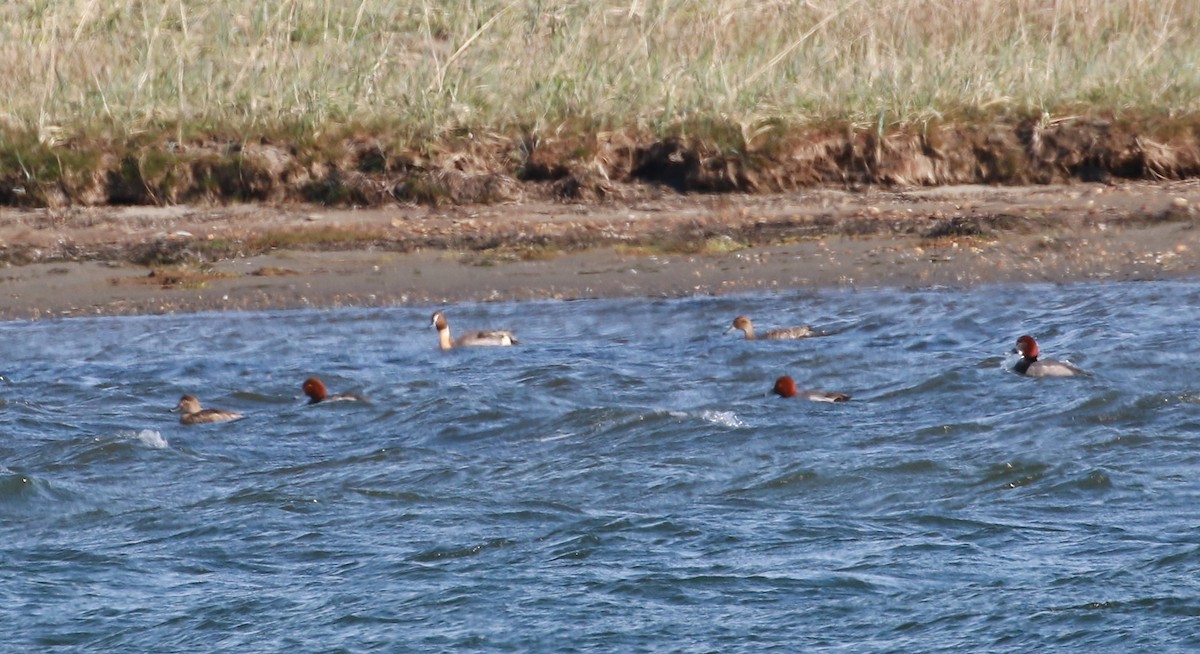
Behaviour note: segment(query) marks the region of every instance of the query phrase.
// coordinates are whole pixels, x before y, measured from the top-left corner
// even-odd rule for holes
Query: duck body
[[[768,331],[761,334],[756,334],[753,324],[748,316],[740,315],[734,321],[728,331],[740,330],[744,333],[746,340],[795,340],[823,335],[822,333],[815,330],[808,326],[802,326],[783,328]]]
[[[521,343],[516,338],[513,332],[509,330],[483,330],[471,331],[461,336],[456,340],[451,337],[447,319],[441,311],[435,311],[432,316],[432,325],[438,332],[440,349],[444,351],[459,347],[504,347],[511,346]]]
[[[367,401],[364,397],[352,394],[329,394],[322,380],[316,377],[310,377],[303,382],[302,386],[302,390],[309,399],[308,404],[315,404],[323,402],[357,401],[360,402]]]
[[[777,378],[772,392],[784,398],[796,398],[819,402],[845,402],[850,400],[850,396],[844,393],[818,390],[804,390],[798,389],[793,378],[787,375]]]
[[[180,423],[185,424],[196,424],[226,422],[240,419],[245,416],[239,413],[218,409],[203,409],[198,399],[191,395],[183,395],[175,408],[170,411],[180,413]]]
[[[1022,355],[1020,359],[1012,369],[1017,374],[1030,377],[1061,377],[1084,376],[1091,374],[1075,366],[1065,362],[1051,359],[1039,360],[1040,351],[1037,342],[1032,336],[1024,335],[1017,340],[1015,349],[1011,352]]]

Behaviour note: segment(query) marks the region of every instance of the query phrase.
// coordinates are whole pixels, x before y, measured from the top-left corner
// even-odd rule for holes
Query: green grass
[[[739,251],[752,246],[730,235],[719,235],[700,237],[672,234],[646,237],[639,242],[630,244],[624,243],[614,246],[617,251],[627,254],[638,255],[686,255],[719,256]]]
[[[384,239],[386,235],[382,230],[369,228],[352,228],[333,226],[302,229],[281,229],[264,232],[246,240],[246,249],[253,252],[259,252],[272,249],[300,249],[364,244]]]
[[[707,3],[673,0],[465,0],[461,2],[398,0],[306,0],[250,4],[228,0],[36,1],[0,6],[0,132],[31,135],[41,145],[67,147],[79,137],[126,140],[148,134],[178,143],[214,135],[234,142],[266,137],[315,148],[326,135],[367,131],[402,144],[489,133],[624,130],[662,134],[714,129],[715,141],[737,147],[763,139],[778,125],[799,126],[843,123],[862,129],[1001,113],[1149,110],[1192,114],[1200,109],[1200,14],[1192,3],[1143,0],[975,0],[968,2],[881,0],[715,0]],[[157,161],[140,161],[153,195]]]

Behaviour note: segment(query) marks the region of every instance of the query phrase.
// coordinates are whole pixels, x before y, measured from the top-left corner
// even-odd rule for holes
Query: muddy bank
[[[69,138],[50,143],[31,134],[9,134],[0,141],[0,206],[26,207],[219,205],[230,203],[308,203],[344,207],[483,205],[512,202],[591,203],[635,201],[653,195],[659,185],[681,192],[768,194],[824,187],[855,190],[865,186],[1023,185],[1124,180],[1177,180],[1200,175],[1200,117],[1037,117],[958,124],[931,123],[883,131],[847,125],[797,129],[769,122],[752,127],[709,121],[678,127],[676,136],[662,137],[618,131],[476,135],[468,132],[422,143],[399,143],[382,133],[361,132],[247,137],[199,136],[180,142],[175,134],[140,134],[123,142]]]
[[[664,188],[634,201],[565,205],[556,202],[444,207],[389,207],[359,210],[331,209],[309,205],[246,205],[223,209],[184,207],[142,208],[0,209],[0,319],[232,310],[632,296],[660,297],[816,287],[913,286],[969,286],[987,283],[1157,279],[1200,274],[1200,180],[1178,182],[1092,183],[1023,187],[970,186],[851,191],[822,189],[783,194],[680,194]]]

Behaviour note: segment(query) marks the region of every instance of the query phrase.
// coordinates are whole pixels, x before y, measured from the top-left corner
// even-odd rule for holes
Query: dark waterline
[[[1200,415],[1200,281],[909,291],[820,292],[716,298],[445,306],[453,328],[512,327],[525,344],[516,348],[438,352],[427,309],[349,310],[92,319],[0,325],[0,638],[5,650],[168,651],[788,651],[1182,651],[1200,646],[1200,535],[1197,516]],[[1045,356],[1067,359],[1097,374],[1087,379],[1031,380],[1005,372],[1006,353],[1021,333],[1037,335]],[[808,323],[835,333],[822,339],[747,343],[724,330],[742,312],[761,328]],[[184,427],[168,411],[184,392],[249,416],[237,423]],[[804,403],[767,394],[781,373],[806,386],[851,393],[848,404]],[[315,373],[333,390],[363,393],[373,402],[305,406],[299,384]]]

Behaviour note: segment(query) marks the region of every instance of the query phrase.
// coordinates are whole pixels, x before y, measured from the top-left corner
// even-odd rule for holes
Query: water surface
[[[877,651],[1187,650],[1200,646],[1200,534],[1198,520],[1200,445],[1200,282],[983,288],[966,291],[839,291],[676,300],[630,300],[448,306],[452,327],[513,327],[524,342],[519,348],[438,352],[426,307],[0,323],[0,632],[9,651],[278,651]],[[1005,353],[1023,332],[1037,335],[1045,356],[1067,358],[1097,374],[1087,379],[1029,380],[1004,371]],[[760,328],[808,323],[835,332],[826,338],[789,342],[746,342],[724,331],[736,314],[749,313]],[[182,426],[168,410],[183,392],[249,416],[235,424]],[[782,400],[766,393],[779,374],[792,374],[802,386],[849,392],[855,399],[839,405]],[[332,391],[363,392],[372,403],[304,406],[298,387],[307,375],[320,374]]]

